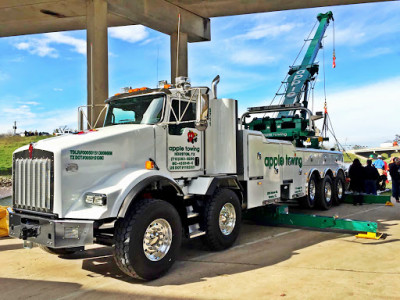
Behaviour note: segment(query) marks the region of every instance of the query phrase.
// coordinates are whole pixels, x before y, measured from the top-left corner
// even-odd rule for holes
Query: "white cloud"
[[[21,105],[17,107],[7,108],[3,108],[2,111],[5,115],[12,116],[12,118],[17,119],[24,118],[28,118],[30,119],[35,118],[35,115],[31,110],[30,106],[26,105]]]
[[[77,128],[76,113],[76,108],[70,108],[62,110],[50,110],[43,112],[33,111],[31,107],[27,105],[19,105],[21,106],[9,107],[0,109],[0,115],[6,116],[0,120],[0,132],[7,132],[11,130],[14,121],[17,121],[18,132],[26,131],[32,131],[36,130],[40,131],[44,131],[52,133],[54,129],[65,125],[71,128]]]
[[[380,47],[378,48],[372,49],[364,53],[363,56],[366,58],[372,58],[384,55],[390,54],[394,52],[394,49],[392,48],[384,47]]]
[[[48,38],[49,43],[65,44],[73,47],[75,52],[85,55],[86,55],[86,40],[73,37],[65,33],[58,32],[54,32],[52,33],[47,33],[45,34],[46,38]]]
[[[272,62],[277,59],[273,56],[271,56],[265,51],[256,49],[252,49],[248,48],[250,49],[241,49],[233,52],[230,57],[231,60],[236,63],[245,65],[249,66],[250,65],[258,65],[272,63]]]
[[[372,146],[377,146],[381,143],[389,139],[393,139],[395,134],[399,134],[399,126],[395,126],[399,123],[398,110],[399,108],[400,90],[392,88],[400,85],[400,77],[395,77],[390,79],[369,85],[360,86],[329,95],[328,96],[328,108],[336,134],[340,142],[344,143],[346,139],[352,144]]]
[[[276,37],[284,33],[291,31],[295,26],[295,24],[289,23],[287,24],[260,24],[250,29],[247,33],[239,35],[236,36],[235,39],[256,40],[264,38],[275,37]]]
[[[110,37],[122,40],[131,43],[135,43],[144,40],[148,37],[149,34],[146,28],[142,25],[132,25],[130,26],[113,27],[108,29],[108,30]]]
[[[40,104],[39,102],[33,101],[17,101],[17,103],[25,105],[31,105],[36,106]]]
[[[71,46],[73,51],[81,54],[86,55],[86,41],[83,39],[76,38],[68,34],[59,32],[55,32],[51,33],[47,33],[35,38],[30,37],[26,38],[20,38],[21,41],[13,45],[19,50],[23,50],[27,51],[31,54],[40,56],[41,57],[50,57],[55,58],[59,57],[59,52],[52,46],[55,44]]]
[[[0,72],[0,81],[6,80],[9,79],[9,75],[1,71]]]
[[[53,88],[54,91],[59,92],[63,91],[63,89],[61,88]]]

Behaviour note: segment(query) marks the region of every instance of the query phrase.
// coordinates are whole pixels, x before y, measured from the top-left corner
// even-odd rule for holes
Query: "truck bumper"
[[[93,243],[93,225],[94,221],[78,220],[56,220],[35,216],[17,213],[10,213],[9,220],[9,235],[12,237],[46,246],[52,248],[60,248],[79,247]]]

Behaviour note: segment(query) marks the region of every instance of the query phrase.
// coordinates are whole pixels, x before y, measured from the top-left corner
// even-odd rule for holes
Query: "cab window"
[[[195,128],[196,110],[196,102],[190,102],[181,100],[173,99],[172,101],[169,122],[172,123],[179,123],[177,124],[169,124],[169,135],[181,135],[184,128]]]

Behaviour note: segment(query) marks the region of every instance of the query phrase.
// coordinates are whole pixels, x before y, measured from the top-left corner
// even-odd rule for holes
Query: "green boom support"
[[[362,198],[363,203],[374,204],[372,203],[384,204],[391,201],[391,196],[389,195],[375,195],[367,194],[364,194],[360,195]],[[354,195],[352,194],[346,194],[345,199],[344,197],[343,202],[348,203],[353,203],[354,201]]]
[[[246,218],[251,219],[259,223],[267,225],[280,226],[280,225],[297,227],[312,228],[330,231],[340,231],[360,233],[361,232],[368,232],[377,233],[377,223],[375,222],[346,219],[341,219],[336,217],[332,217],[313,215],[297,214],[288,212],[288,206],[268,206],[249,211],[246,216]]]

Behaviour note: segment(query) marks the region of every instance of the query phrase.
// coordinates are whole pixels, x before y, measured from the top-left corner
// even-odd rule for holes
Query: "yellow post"
[[[0,206],[0,237],[5,237],[9,235],[8,216],[8,214],[7,207],[4,207]]]

